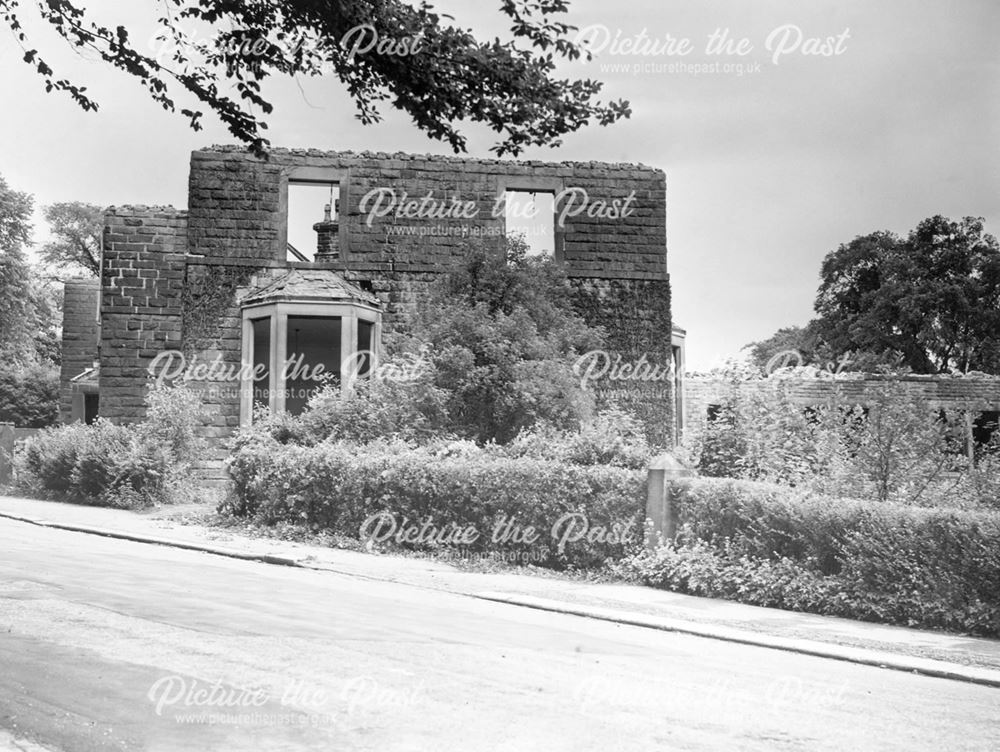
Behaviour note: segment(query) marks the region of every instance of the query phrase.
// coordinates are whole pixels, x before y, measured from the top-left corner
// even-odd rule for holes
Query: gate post
[[[694,473],[669,454],[663,454],[653,460],[648,469],[647,480],[646,531],[645,544],[647,549],[653,550],[665,541],[673,539],[676,533],[676,511],[672,503],[673,482],[682,477],[692,477]]]
[[[12,464],[15,434],[13,423],[0,423],[0,485],[6,485],[11,481],[13,468]]]

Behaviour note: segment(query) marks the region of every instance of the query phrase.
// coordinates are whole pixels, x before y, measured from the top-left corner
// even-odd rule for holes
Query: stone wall
[[[286,261],[288,186],[294,180],[326,180],[338,182],[340,201],[340,260],[308,265],[335,270],[350,281],[367,285],[384,303],[383,331],[388,334],[405,327],[408,313],[427,296],[435,278],[465,261],[470,241],[498,245],[504,233],[504,213],[493,210],[504,190],[585,191],[589,203],[623,201],[634,192],[628,217],[587,217],[587,210],[556,227],[556,254],[575,283],[577,307],[588,321],[608,329],[611,350],[624,356],[666,363],[670,357],[670,296],[666,265],[666,184],[662,170],[627,164],[522,162],[397,154],[274,150],[264,162],[235,147],[212,147],[192,154],[189,191],[188,259],[183,308],[183,339],[186,352],[195,359],[238,365],[241,358],[238,295],[266,270],[300,266]],[[614,399],[648,416],[654,441],[667,442],[672,423],[670,383],[651,391],[644,385],[615,389]],[[368,219],[377,189],[391,189],[399,201],[431,198],[443,203],[453,198],[463,204],[462,216],[427,219],[389,215]],[[238,424],[239,405],[221,398],[211,406],[219,432]],[[226,393],[225,384],[214,384],[210,391]]]
[[[870,401],[869,391],[886,381],[886,377],[842,374],[835,378],[775,376],[766,379],[742,382],[735,387],[743,394],[750,394],[783,386],[790,400],[806,405],[822,404],[831,399],[836,391],[847,403],[863,405]],[[914,394],[934,406],[943,408],[973,405],[985,410],[1000,410],[1000,377],[978,376],[922,375],[910,375],[901,378],[901,383]],[[707,419],[709,406],[722,404],[734,386],[724,379],[687,376],[683,386],[685,425],[693,427],[703,425]]]
[[[671,318],[669,281],[665,279],[654,280],[587,278],[573,279],[575,291],[574,304],[590,325],[603,327],[609,334],[609,358],[620,355],[623,362],[636,363],[642,359],[670,374],[671,354]],[[650,381],[618,380],[603,378],[594,385],[600,406],[614,404],[639,416],[646,425],[649,440],[658,446],[665,447],[672,445],[674,432],[673,399],[673,382],[669,379]]]
[[[149,363],[160,351],[181,347],[181,301],[184,281],[186,244],[186,213],[170,207],[127,206],[108,209],[106,216],[102,273],[100,401],[100,416],[120,422],[133,422],[142,418]]]
[[[72,388],[70,379],[78,376],[85,370],[93,366],[98,357],[98,346],[100,338],[99,314],[100,281],[96,279],[72,279],[65,282],[64,289],[60,386],[60,422],[69,422],[72,418]]]
[[[556,254],[573,282],[577,307],[589,322],[607,328],[610,350],[626,358],[670,362],[670,295],[666,264],[666,184],[662,170],[628,164],[522,162],[397,154],[275,150],[263,161],[236,147],[216,147],[192,153],[187,212],[167,207],[122,207],[109,209],[106,218],[101,314],[101,415],[123,423],[141,419],[150,361],[165,349],[183,349],[187,364],[212,363],[238,368],[241,358],[240,294],[268,276],[295,266],[330,269],[374,292],[384,304],[383,331],[399,330],[439,276],[465,261],[470,241],[497,248],[505,232],[503,211],[495,211],[505,190],[569,191],[557,211],[586,200],[589,208],[556,224]],[[339,260],[303,264],[286,261],[289,181],[335,181],[339,187]],[[647,417],[655,440],[667,443],[672,420],[669,382],[651,391],[640,385],[631,390],[605,387],[601,397],[633,407]],[[202,436],[214,440],[229,435],[239,424],[238,384],[200,382],[207,411]],[[378,190],[392,191],[397,201],[430,199],[463,209],[443,218],[417,218],[406,212],[372,216],[369,211]],[[218,469],[223,449],[217,440],[205,457],[205,467]]]
[[[287,236],[287,188],[290,180],[327,180],[339,182],[342,268],[360,271],[438,272],[463,260],[471,234],[493,240],[503,236],[504,215],[493,210],[504,189],[560,192],[571,188],[586,191],[590,208],[634,195],[627,218],[589,217],[587,211],[566,219],[557,235],[557,251],[571,276],[608,278],[661,279],[666,275],[666,180],[662,170],[629,164],[524,162],[399,154],[274,150],[266,162],[252,158],[237,147],[215,147],[192,154],[189,194],[191,252],[211,259],[235,258],[284,261]],[[379,189],[389,189],[412,200],[428,196],[442,202],[458,199],[463,205],[462,213],[476,216],[417,219],[390,215],[368,219],[374,200],[365,203],[365,196]]]

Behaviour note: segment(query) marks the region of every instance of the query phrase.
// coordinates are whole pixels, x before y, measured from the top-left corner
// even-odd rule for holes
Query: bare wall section
[[[79,376],[87,369],[92,367],[98,358],[98,345],[100,340],[99,303],[101,283],[98,279],[70,279],[64,286],[60,389],[60,422],[71,422],[72,416],[73,387],[70,380]]]
[[[102,278],[101,327],[100,416],[122,423],[138,421],[143,417],[149,363],[163,350],[179,348],[181,343],[181,297],[184,280],[187,214],[170,207],[112,207],[106,214]]]

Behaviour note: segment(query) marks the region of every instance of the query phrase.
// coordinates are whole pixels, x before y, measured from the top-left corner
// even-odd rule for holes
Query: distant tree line
[[[957,221],[937,215],[921,222],[904,238],[885,230],[857,237],[826,256],[821,267],[820,284],[814,306],[817,316],[805,326],[784,327],[765,340],[746,345],[752,362],[762,368],[782,350],[798,350],[806,362],[829,363],[849,359],[848,371],[900,370],[923,374],[976,371],[1000,374],[1000,247],[995,237],[985,231],[983,218],[966,217]]]
[[[103,211],[97,207],[77,202],[61,203],[45,207],[43,214],[50,226],[50,240],[40,248],[34,261],[28,255],[32,245],[34,200],[30,194],[13,189],[0,175],[0,422],[11,422],[18,426],[39,427],[56,422],[58,414],[59,370],[61,343],[62,293],[60,281],[68,275],[98,276],[100,268],[100,242]]]

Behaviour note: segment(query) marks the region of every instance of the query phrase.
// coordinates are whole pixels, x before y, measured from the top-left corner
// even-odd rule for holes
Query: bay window
[[[242,426],[252,422],[254,409],[264,405],[272,412],[301,413],[312,395],[328,382],[348,390],[356,379],[369,373],[374,366],[378,345],[380,324],[378,308],[351,300],[343,303],[289,302],[267,302],[245,305],[243,309],[243,361],[245,374],[242,380],[240,422]]]

